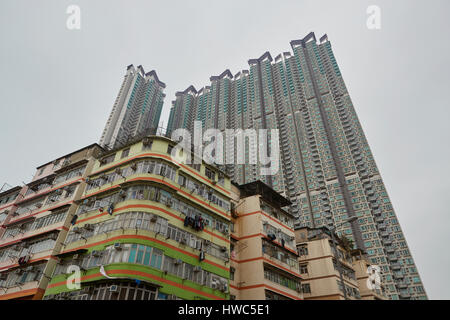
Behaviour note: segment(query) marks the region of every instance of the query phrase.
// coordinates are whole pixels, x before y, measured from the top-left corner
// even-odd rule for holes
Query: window
[[[128,149],[124,149],[122,152],[121,157],[122,158],[128,157],[130,150],[130,148],[126,148]]]
[[[307,264],[302,264],[304,265],[300,265],[300,273],[303,274],[307,274],[308,272],[308,268]]]
[[[205,175],[211,180],[215,180],[215,172],[205,167]]]
[[[306,244],[304,245],[300,245],[298,248],[298,254],[301,256],[308,255],[308,248]]]
[[[311,291],[310,284],[308,283],[304,283],[306,284],[302,284],[302,292],[305,293],[311,293]]]

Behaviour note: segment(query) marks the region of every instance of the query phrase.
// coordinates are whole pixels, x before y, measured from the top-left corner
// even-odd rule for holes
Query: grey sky
[[[450,299],[450,279],[449,236],[450,218],[448,202],[450,171],[449,161],[450,115],[447,93],[450,87],[449,1],[381,1],[377,0],[307,1],[130,1],[98,1],[73,0],[36,1],[2,0],[0,4],[0,98],[0,133],[2,140],[0,188],[5,181],[14,186],[30,180],[37,166],[98,140],[117,94],[128,64],[142,65],[147,72],[155,68],[160,79],[167,84],[162,120],[166,123],[175,91],[183,90],[192,84],[198,89],[208,84],[210,75],[217,75],[228,68],[234,73],[248,67],[247,60],[268,51],[274,56],[281,52],[290,50],[289,40],[302,38],[313,30],[318,37],[327,32],[351,96],[430,299]],[[75,3],[81,7],[81,30],[71,31],[66,28],[66,7]],[[366,25],[366,7],[376,3],[381,9],[381,30],[367,30]]]

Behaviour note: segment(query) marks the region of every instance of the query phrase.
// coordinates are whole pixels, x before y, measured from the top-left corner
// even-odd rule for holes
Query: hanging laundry
[[[117,277],[111,277],[108,275],[107,274],[105,270],[103,265],[101,265],[100,268],[100,270],[99,270],[101,274],[107,278],[111,279],[115,279]]]
[[[78,215],[75,214],[72,218],[71,220],[71,224],[74,225],[76,222],[78,218]]]
[[[114,208],[113,204],[111,204],[108,209],[109,216],[110,215],[114,214],[113,213]]]
[[[189,224],[189,218],[187,215],[184,220],[184,225],[186,228]]]
[[[199,257],[199,261],[203,261],[205,259],[205,255],[203,251],[200,251]]]

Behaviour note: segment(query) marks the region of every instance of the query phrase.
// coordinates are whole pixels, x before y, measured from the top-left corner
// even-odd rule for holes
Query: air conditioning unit
[[[74,233],[79,234],[82,232],[81,228],[77,227],[74,227],[73,230]]]
[[[170,206],[171,208],[173,204],[173,200],[172,199],[168,199],[166,202],[166,206],[170,208]]]
[[[35,206],[37,208],[41,208],[42,207],[42,203],[36,203]]]
[[[126,192],[123,190],[122,189],[119,193],[119,197],[124,198],[126,197]]]
[[[180,259],[176,259],[178,260],[175,260],[174,264],[177,265],[181,265],[183,261]]]
[[[176,295],[172,294],[168,294],[170,295],[167,295],[167,300],[176,300]]]
[[[219,284],[216,282],[212,282],[211,284],[211,288],[214,289],[218,289],[219,288]]]
[[[122,250],[122,243],[114,243],[114,249],[118,250]]]
[[[228,292],[228,284],[226,283],[222,283],[220,287],[220,291],[226,293],[224,292]]]
[[[152,215],[150,221],[152,222],[156,222],[157,220],[157,215]]]
[[[118,286],[116,285],[111,285],[109,288],[109,292],[118,292],[119,290]]]
[[[76,261],[80,259],[82,257],[78,254],[74,254],[72,257],[73,260]]]
[[[122,175],[122,171],[121,168],[117,168],[116,167],[115,172],[117,175]]]
[[[201,266],[195,266],[193,270],[195,272],[201,272],[202,270]]]
[[[137,165],[138,164],[134,163],[130,165],[130,168],[134,171],[138,170],[137,169]]]
[[[102,254],[102,252],[97,250],[93,250],[91,254],[92,256],[96,257],[100,257]]]
[[[183,244],[187,244],[187,239],[183,237],[182,239],[181,237],[180,243]]]
[[[7,273],[4,273],[0,274],[0,281],[4,281],[7,280],[8,276],[8,274]]]
[[[24,271],[29,272],[33,272],[37,271],[36,267],[32,266],[30,266],[24,269],[26,270]]]
[[[225,246],[221,246],[220,250],[223,252],[227,251],[227,248]]]

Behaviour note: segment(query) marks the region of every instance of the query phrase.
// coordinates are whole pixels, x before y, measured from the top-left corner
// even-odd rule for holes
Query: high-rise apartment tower
[[[387,293],[391,299],[427,299],[426,294],[416,267],[354,108],[332,50],[330,42],[326,34],[317,41],[313,32],[302,39],[291,41],[292,52],[283,52],[273,59],[268,51],[256,59],[249,59],[249,70],[243,70],[234,75],[228,70],[219,75],[210,78],[211,84],[197,91],[193,86],[177,94],[170,113],[167,134],[178,128],[193,130],[194,121],[201,121],[203,128],[232,129],[267,129],[278,128],[280,148],[270,152],[279,152],[281,170],[274,176],[261,176],[257,165],[241,164],[226,166],[226,172],[240,185],[260,179],[293,203],[289,210],[296,217],[296,227],[304,226],[312,228],[337,226],[337,233],[354,241],[355,246],[366,251],[371,263],[380,266],[383,280]],[[357,220],[350,224],[341,222],[352,216],[358,216]],[[246,149],[245,159],[253,150]]]
[[[141,65],[136,68],[132,65],[129,65],[121,87],[107,122],[100,140],[100,145],[103,147],[114,148],[129,141],[129,139],[140,134],[148,134],[156,131],[159,121],[165,95],[163,91],[165,84],[159,80],[155,70],[146,73]]]

